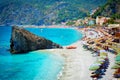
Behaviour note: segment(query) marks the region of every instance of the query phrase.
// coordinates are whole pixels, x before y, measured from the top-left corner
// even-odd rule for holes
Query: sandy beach
[[[58,80],[93,80],[91,77],[91,73],[94,72],[89,70],[89,69],[91,65],[95,63],[99,56],[97,55],[101,52],[99,51],[102,50],[106,52],[106,54],[109,54],[105,57],[109,58],[107,59],[108,60],[104,59],[105,61],[109,60],[108,63],[108,67],[105,68],[106,71],[103,71],[106,73],[102,74],[99,75],[102,75],[102,78],[95,79],[94,77],[94,80],[116,80],[118,79],[113,78],[113,74],[114,70],[110,68],[113,66],[115,59],[114,61],[115,55],[109,52],[101,46],[102,47],[95,45],[99,43],[101,39],[107,39],[106,36],[111,37],[110,35],[104,32],[104,34],[101,28],[101,30],[90,28],[84,28],[80,29],[78,28],[74,28],[77,29],[79,31],[81,31],[83,35],[83,38],[72,44],[67,46],[63,46],[63,49],[50,49],[40,50],[43,51],[53,54],[52,53],[56,55],[56,56],[60,56],[64,58],[64,62],[62,70],[59,72],[58,77],[57,75]],[[87,44],[87,47],[93,47],[94,51],[90,51],[90,49],[85,49],[85,47],[83,47],[83,44]],[[98,48],[96,52],[95,47]],[[49,26],[50,28],[52,27],[50,26]],[[54,27],[56,26],[51,26]],[[93,42],[95,43],[90,43]],[[100,43],[103,44],[105,43]],[[102,65],[105,63],[101,64]],[[59,27],[58,25],[57,27]],[[72,50],[71,48],[72,46]]]
[[[64,46],[64,49],[51,49],[46,51],[49,51],[57,55],[58,55],[62,56],[65,60],[65,65],[64,63],[63,69],[58,76],[58,80],[92,80],[91,76],[90,78],[91,71],[89,69],[90,65],[94,63],[96,61],[97,57],[93,56],[93,54],[91,54],[92,52],[88,50],[85,50],[82,46],[81,41],[78,41],[72,44],[73,45],[78,47],[75,49],[66,49]],[[104,77],[99,80],[116,80],[116,79],[112,77],[112,73],[115,71],[111,69],[111,68],[114,63],[114,54],[109,53],[108,55],[109,55],[110,64],[106,72],[105,71],[105,75],[102,76]]]
[[[58,55],[60,55],[65,58],[65,62],[63,71],[62,72],[61,74],[60,72],[59,79],[60,80],[91,80],[90,75],[89,67],[96,59],[96,57],[92,57],[92,55],[90,51],[83,49],[81,42],[82,41],[79,41],[71,45],[77,46],[77,48],[75,49],[64,49],[66,48],[62,49],[56,49],[46,50],[49,51]]]
[[[67,46],[64,46],[63,49],[49,49],[44,51],[48,51],[55,54],[59,56],[62,56],[65,60],[65,65],[64,63],[63,69],[58,76],[58,80],[92,80],[92,78],[90,76],[92,71],[89,70],[89,67],[96,61],[97,57],[92,54],[92,52],[83,48],[82,40],[80,40],[68,46],[75,46],[78,48],[74,49],[66,49]],[[118,80],[114,78],[113,79],[113,74],[114,70],[110,68],[112,67],[114,63],[114,59],[115,55],[109,52],[108,51],[109,64],[108,69],[106,69],[105,75],[101,76],[103,77],[98,80]]]
[[[77,49],[69,49],[71,50],[67,49],[64,49],[64,51],[65,53],[61,55],[65,56],[65,60],[66,62],[64,66],[63,74],[64,75],[60,77],[60,80],[90,80],[90,74],[89,67],[91,64],[92,63],[97,59],[94,57],[92,57],[92,55],[90,51],[87,51],[84,49],[83,48],[80,41],[77,42],[71,45],[77,46]]]

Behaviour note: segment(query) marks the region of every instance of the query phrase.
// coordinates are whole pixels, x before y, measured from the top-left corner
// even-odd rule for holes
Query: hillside
[[[104,4],[105,4],[106,0],[23,0],[0,0],[0,25],[4,24],[8,25],[17,24],[31,24],[40,25],[44,24],[48,25],[50,24],[64,22],[68,20],[76,19],[86,17],[90,10],[95,9],[95,8]]]
[[[110,17],[114,19],[120,19],[120,0],[108,0],[106,4],[100,7],[93,16],[95,18],[97,16],[103,16]]]

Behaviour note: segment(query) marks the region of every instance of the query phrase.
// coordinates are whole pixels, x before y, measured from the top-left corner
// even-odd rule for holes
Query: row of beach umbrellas
[[[115,69],[115,73],[114,71],[113,76],[116,78],[120,78],[120,53],[116,55],[115,59],[115,63],[112,67],[112,69]]]
[[[120,53],[116,55],[115,59],[115,63],[112,68],[113,69],[119,69],[120,67]]]
[[[100,68],[101,65],[105,62],[105,58],[108,58],[105,56],[101,56],[90,66],[89,70],[94,71]]]
[[[119,69],[120,67],[120,53],[116,55],[115,59],[115,63],[112,68],[113,69]]]
[[[94,78],[98,78],[103,75],[106,70],[105,70],[108,66],[108,56],[106,52],[101,52],[97,59],[89,68],[90,71],[93,71],[91,77]]]

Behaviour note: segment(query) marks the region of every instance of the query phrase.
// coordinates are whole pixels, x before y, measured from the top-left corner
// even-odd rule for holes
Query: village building
[[[86,17],[84,21],[85,24],[89,26],[95,25],[95,19],[90,17]]]
[[[101,26],[107,22],[110,18],[109,17],[97,16],[96,20],[96,24]]]

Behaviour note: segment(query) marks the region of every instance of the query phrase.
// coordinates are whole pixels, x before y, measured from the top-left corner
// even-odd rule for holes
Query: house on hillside
[[[90,26],[94,25],[95,23],[95,19],[94,19],[90,17],[86,17],[84,21],[84,23]]]
[[[109,17],[97,16],[96,20],[96,24],[101,26],[107,22],[110,18]]]
[[[88,21],[88,25],[90,26],[95,25],[95,21],[96,20],[92,19]]]

